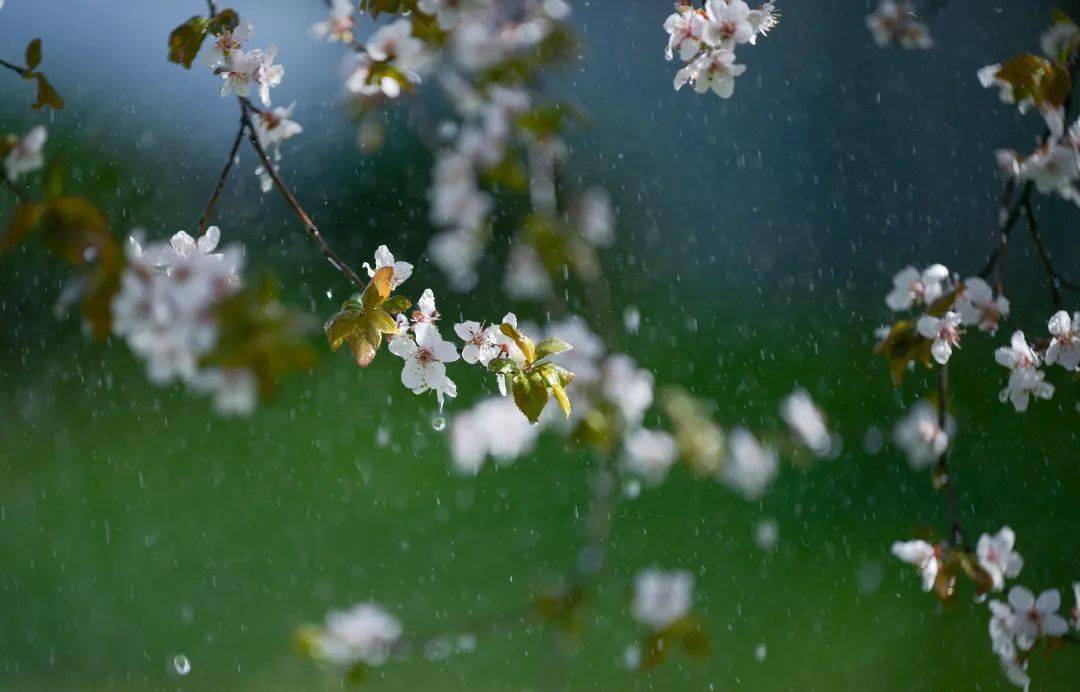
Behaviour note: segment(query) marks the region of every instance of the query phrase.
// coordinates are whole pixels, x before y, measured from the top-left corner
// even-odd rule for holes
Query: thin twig
[[[215,205],[224,187],[227,177],[237,158],[238,150],[247,127],[246,122],[242,117],[240,127],[230,149],[227,160],[219,176],[211,196],[198,222],[198,232],[201,236],[205,231],[207,223]]]
[[[4,174],[0,174],[0,178],[5,186],[14,194],[21,203],[25,203],[29,199],[25,192]]]
[[[25,76],[29,71],[28,69],[24,68],[12,63],[6,61],[0,58],[0,67],[3,67],[15,72],[21,76]]]
[[[1050,289],[1052,302],[1056,311],[1062,309],[1062,299],[1056,273],[1053,267],[1047,250],[1038,229],[1037,222],[1030,201],[1024,204],[1024,211],[1028,228],[1032,236],[1047,275],[1047,281]]]
[[[368,283],[329,247],[315,223],[303,208],[279,174],[269,156],[260,142],[250,116],[251,105],[244,99],[239,99],[242,111],[242,118],[247,130],[249,141],[261,160],[265,171],[294,213],[303,224],[308,235],[331,265],[345,276],[362,291]]]
[[[963,550],[964,540],[955,488],[948,466],[948,446],[937,459],[936,475],[941,485],[941,490],[944,495],[950,528],[950,538],[953,549]],[[938,425],[941,430],[945,432],[947,423],[948,371],[947,365],[941,365],[939,369],[938,396]]]

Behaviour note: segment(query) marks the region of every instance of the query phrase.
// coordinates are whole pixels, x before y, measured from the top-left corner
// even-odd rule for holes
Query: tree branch
[[[959,509],[954,482],[949,472],[948,463],[948,446],[939,456],[936,465],[935,475],[940,484],[941,491],[944,495],[949,524],[950,539],[952,547],[959,550],[963,550],[964,544],[964,536],[961,524]],[[947,423],[948,371],[947,365],[941,365],[939,369],[938,396],[938,425],[941,430],[945,432]]]
[[[240,98],[243,122],[246,127],[249,141],[262,162],[265,171],[296,216],[303,224],[308,235],[331,265],[362,291],[368,283],[329,247],[315,223],[303,208],[279,174],[258,138],[250,115],[252,107],[246,99]]]
[[[1028,228],[1031,234],[1041,261],[1046,272],[1052,301],[1056,310],[1061,310],[1063,306],[1061,288],[1066,288],[1075,291],[1080,290],[1080,286],[1064,278],[1054,266],[1050,255],[1039,229],[1030,199],[1024,206],[1024,211]]]
[[[247,127],[247,122],[241,117],[241,124],[230,149],[227,160],[220,174],[211,196],[198,222],[198,235],[204,234],[207,222],[224,187],[227,177],[237,158],[238,150]]]
[[[12,63],[6,61],[0,58],[0,67],[3,67],[15,72],[21,76],[25,77],[29,70]]]

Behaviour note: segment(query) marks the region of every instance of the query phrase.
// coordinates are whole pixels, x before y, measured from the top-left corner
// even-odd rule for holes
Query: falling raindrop
[[[185,676],[191,671],[191,665],[189,660],[184,654],[179,654],[173,657],[172,663],[175,670],[180,676]]]
[[[332,299],[333,295],[333,294],[332,290],[327,290],[325,293],[325,294],[328,299]]]
[[[432,421],[432,426],[435,431],[441,431],[445,429],[447,425],[447,421],[446,418],[440,415],[433,418]]]

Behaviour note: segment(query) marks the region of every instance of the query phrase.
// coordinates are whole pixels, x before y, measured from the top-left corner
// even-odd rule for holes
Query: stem
[[[21,76],[25,77],[29,70],[27,69],[6,61],[0,58],[0,67],[3,67],[15,72]]]
[[[235,162],[242,139],[247,127],[247,123],[242,117],[240,127],[234,139],[226,162],[220,174],[211,196],[198,222],[198,232],[200,236],[205,232],[207,222],[220,195],[224,187],[228,175]]]
[[[1024,211],[1028,228],[1032,236],[1047,275],[1047,279],[1051,294],[1051,300],[1056,310],[1062,310],[1062,298],[1056,274],[1051,262],[1049,255],[1037,226],[1037,222],[1030,201],[1024,204]]]
[[[964,540],[954,482],[949,474],[948,463],[948,447],[938,457],[936,468],[936,475],[941,484],[941,490],[944,494],[947,514],[950,526],[950,540],[953,547],[963,551]],[[938,424],[941,431],[946,431],[947,417],[948,383],[948,370],[947,365],[941,365],[939,369],[938,396]]]
[[[294,213],[303,224],[308,235],[331,265],[362,291],[368,283],[329,247],[315,223],[300,204],[287,185],[280,176],[267,153],[259,140],[250,116],[251,105],[243,98],[239,99],[242,111],[242,119],[247,131],[249,141],[261,160],[267,174]]]
[[[29,199],[25,192],[4,174],[0,174],[0,178],[5,186],[14,194],[21,203],[26,203]]]
[[[1002,294],[1004,287],[1005,264],[1007,243],[1014,227],[1020,215],[1021,206],[1030,199],[1032,186],[1030,182],[1025,183],[1016,199],[1012,200],[1015,189],[1015,179],[1010,179],[1005,184],[999,209],[999,222],[995,245],[982,269],[978,273],[979,277],[987,278],[993,270],[995,274],[995,288],[998,294]]]

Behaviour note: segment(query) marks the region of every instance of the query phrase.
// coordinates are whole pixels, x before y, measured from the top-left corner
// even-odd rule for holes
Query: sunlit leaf
[[[107,221],[102,212],[92,203],[82,197],[58,197],[46,203],[42,218],[44,242],[53,252],[75,266],[81,266],[115,258],[119,251],[118,245],[109,231]]]
[[[537,360],[572,350],[573,346],[567,342],[561,339],[553,337],[549,337],[544,339],[536,345],[536,356]]]
[[[45,209],[45,204],[34,202],[17,204],[12,210],[2,236],[0,236],[0,252],[6,252],[22,243],[29,232],[36,227]]]
[[[543,378],[538,374],[517,373],[511,380],[512,392],[516,405],[531,422],[536,423],[543,411],[549,399],[548,388]]]
[[[389,298],[383,303],[382,308],[391,314],[397,314],[406,312],[412,305],[411,301],[400,295],[396,295]]]
[[[42,42],[40,38],[35,38],[27,44],[25,51],[25,55],[26,69],[33,70],[41,63],[42,57]]]
[[[536,351],[532,340],[522,334],[513,325],[506,323],[500,324],[500,331],[506,336],[512,339],[522,352],[525,358],[526,364],[530,364],[536,361]]]
[[[346,339],[363,325],[365,321],[363,313],[357,310],[342,310],[334,315],[325,323],[324,328],[331,350],[335,352],[342,346]]]
[[[914,321],[902,320],[894,324],[887,335],[874,347],[874,353],[885,357],[888,363],[891,376],[894,386],[899,386],[911,363],[917,362],[931,368],[932,359],[931,348],[932,342],[918,333]]]
[[[213,35],[218,36],[235,30],[239,24],[239,17],[235,10],[231,9],[224,9],[216,13],[215,16],[206,22],[206,31]]]
[[[381,306],[389,297],[392,291],[393,279],[393,268],[388,266],[379,268],[369,282],[363,293],[361,300],[362,306],[366,310]]]
[[[557,401],[565,416],[569,418],[571,411],[571,402],[564,388],[574,379],[573,373],[557,365],[550,363],[546,363],[539,366],[537,372],[546,384],[552,395]]]
[[[1071,80],[1068,72],[1048,59],[1028,53],[1024,53],[1013,57],[1003,63],[995,76],[1011,85],[1013,98],[1017,103],[1029,99],[1038,107],[1048,104],[1056,107],[1064,104],[1071,88]]]

